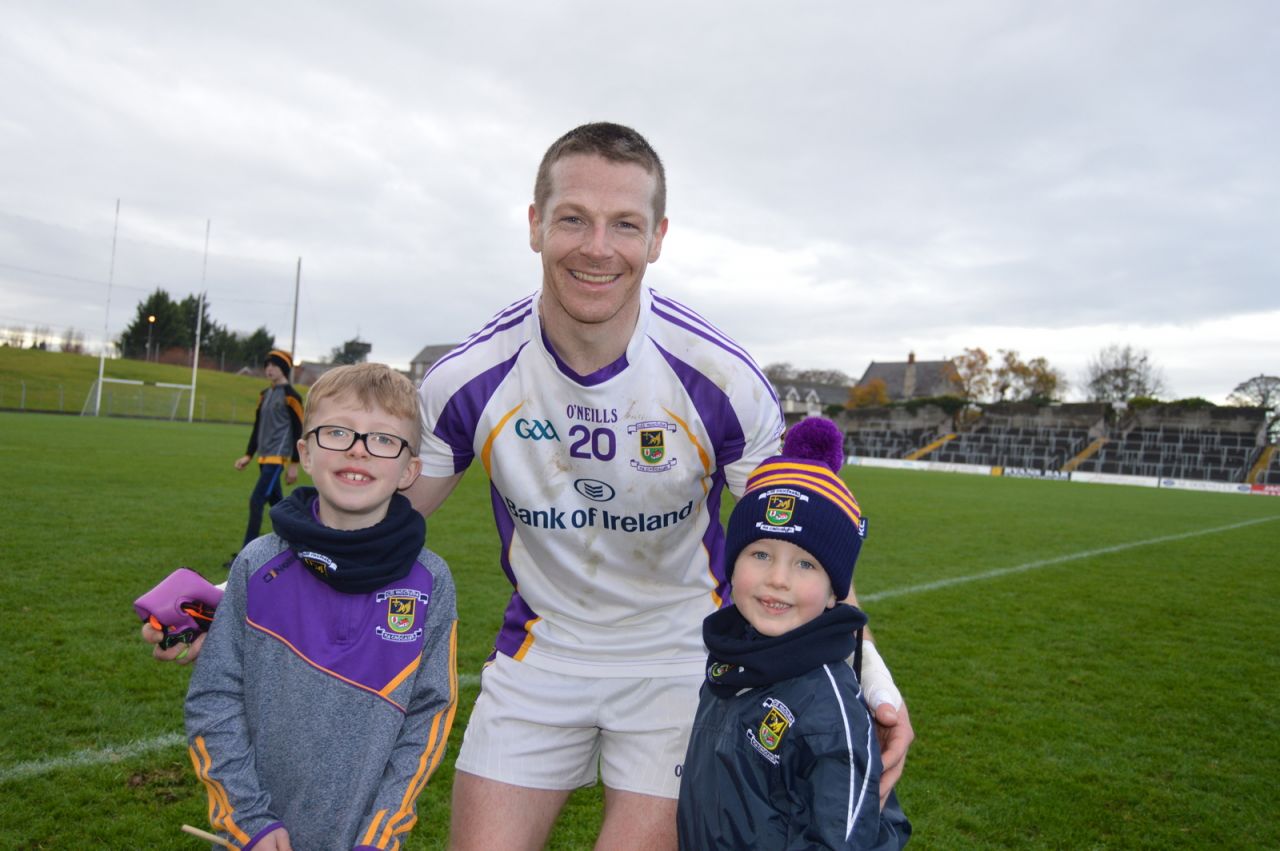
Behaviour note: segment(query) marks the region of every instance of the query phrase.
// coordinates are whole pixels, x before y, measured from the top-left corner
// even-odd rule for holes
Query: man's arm
[[[880,744],[883,767],[880,783],[880,807],[884,807],[889,795],[900,778],[905,766],[905,757],[914,739],[914,732],[906,705],[889,672],[876,649],[870,629],[864,627],[862,684],[864,697],[868,700],[876,722],[876,732]],[[842,602],[858,607],[855,591],[851,584],[849,595]],[[874,654],[874,663],[870,664],[870,654]]]
[[[461,479],[464,473],[460,473],[445,477],[434,477],[421,474],[405,493],[410,500],[414,508],[425,517],[429,517],[445,500]]]

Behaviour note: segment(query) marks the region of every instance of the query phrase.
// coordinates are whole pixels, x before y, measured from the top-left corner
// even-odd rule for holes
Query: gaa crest
[[[784,525],[790,522],[794,513],[796,500],[794,496],[779,494],[769,495],[765,513],[765,518],[769,524],[776,526]]]
[[[664,430],[659,429],[645,429],[640,431],[641,456],[647,464],[656,464],[661,462],[665,454]]]
[[[770,709],[759,726],[758,735],[761,744],[770,751],[776,750],[780,743],[783,736],[790,725],[788,718],[775,706]]]
[[[388,607],[387,622],[390,629],[397,633],[405,633],[414,626],[417,599],[412,596],[389,596],[388,601]]]

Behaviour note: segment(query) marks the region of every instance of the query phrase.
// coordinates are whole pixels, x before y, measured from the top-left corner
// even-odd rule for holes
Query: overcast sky
[[[700,311],[766,363],[838,369],[858,378],[872,360],[943,359],[972,346],[1045,357],[1079,389],[1087,361],[1110,342],[1147,349],[1167,380],[1168,398],[1199,396],[1220,402],[1245,378],[1280,372],[1280,4],[1269,0],[843,2],[409,2],[7,3],[0,12],[0,327],[77,328],[96,351],[105,323],[115,338],[156,286],[179,298],[206,288],[215,320],[243,333],[265,324],[282,346],[291,342],[296,259],[303,258],[296,353],[316,361],[356,334],[373,345],[371,358],[404,367],[423,345],[458,342],[503,306],[539,287],[540,265],[528,246],[526,214],[538,159],[556,136],[584,121],[611,120],[636,126],[668,166],[670,233],[646,283]],[[110,258],[117,198],[121,204],[114,270]]]

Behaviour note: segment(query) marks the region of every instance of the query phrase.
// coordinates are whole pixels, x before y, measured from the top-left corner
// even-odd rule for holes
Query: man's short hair
[[[655,188],[653,197],[654,227],[665,218],[666,192],[665,171],[659,156],[643,136],[633,129],[622,125],[606,122],[583,124],[568,132],[551,145],[545,153],[538,170],[534,190],[534,205],[541,215],[552,190],[550,172],[553,164],[566,157],[576,155],[596,155],[612,162],[636,164],[655,177]]]
[[[395,417],[407,420],[410,424],[409,434],[399,435],[407,440],[413,453],[418,454],[421,439],[422,417],[419,397],[411,381],[399,372],[383,364],[375,363],[363,363],[336,367],[324,373],[310,388],[306,401],[303,429],[305,433],[313,427],[312,414],[321,401],[347,397],[365,409],[380,408]]]

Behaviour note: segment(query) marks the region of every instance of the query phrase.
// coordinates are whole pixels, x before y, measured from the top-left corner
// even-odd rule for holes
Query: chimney
[[[908,355],[907,362],[909,364],[915,364],[915,355],[914,351],[910,351]]]

